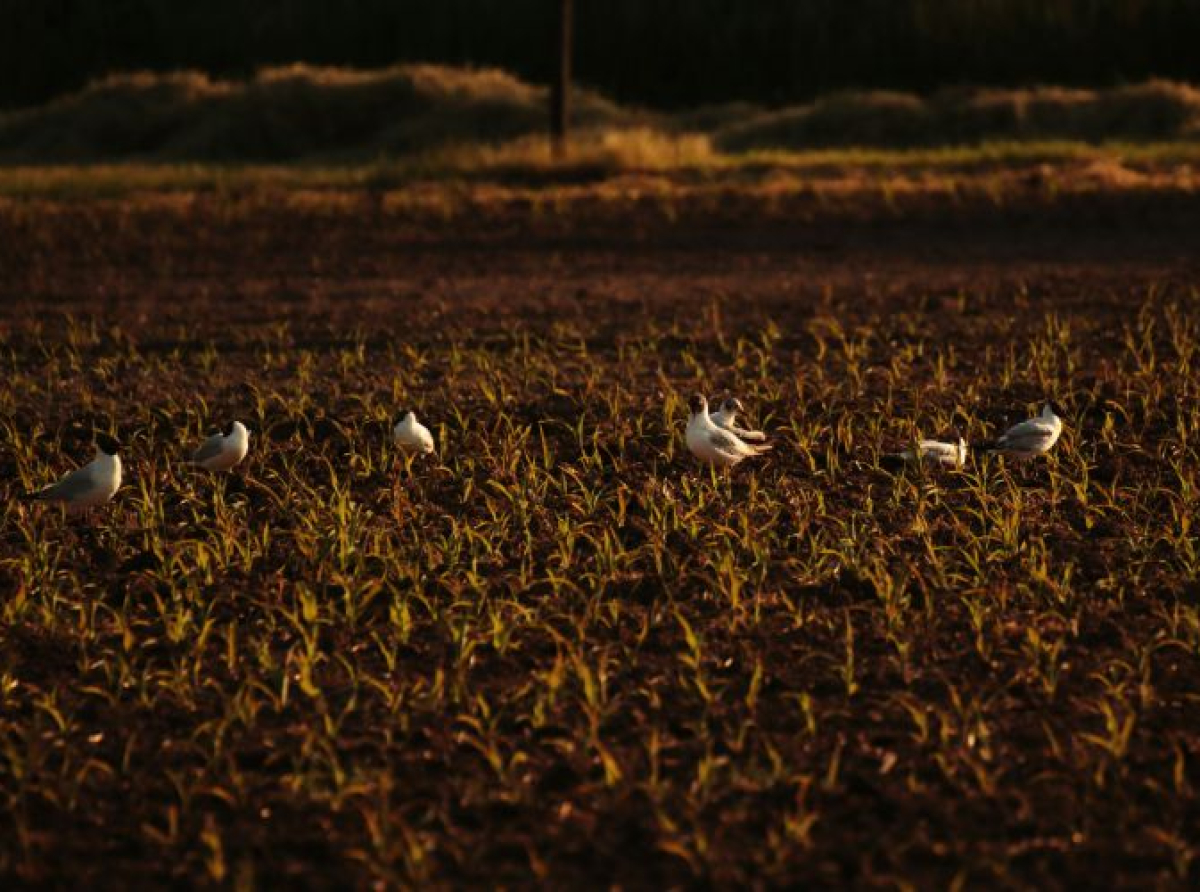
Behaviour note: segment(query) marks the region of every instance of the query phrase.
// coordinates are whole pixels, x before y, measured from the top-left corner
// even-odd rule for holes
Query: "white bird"
[[[425,454],[429,454],[435,451],[434,441],[432,435],[428,429],[418,421],[412,411],[408,411],[395,425],[393,429],[393,442],[404,451]]]
[[[75,511],[103,505],[112,499],[122,482],[122,463],[118,454],[119,445],[115,439],[105,434],[99,434],[96,438],[97,447],[95,456],[90,463],[67,474],[58,481],[31,495],[31,499],[63,503],[69,510]]]
[[[718,427],[728,431],[743,441],[750,443],[760,443],[766,441],[766,436],[764,432],[743,429],[736,426],[736,417],[738,413],[744,411],[744,407],[736,397],[728,397],[721,405],[716,412],[710,415],[712,422]]]
[[[209,471],[223,471],[231,469],[242,461],[248,453],[250,433],[240,421],[231,421],[219,432],[207,438],[193,454],[191,461]]]
[[[1021,459],[1030,459],[1048,452],[1058,440],[1062,432],[1063,426],[1061,418],[1057,416],[1051,403],[1047,403],[1038,417],[1016,424],[994,442],[988,452],[994,454],[1001,454]]]
[[[735,465],[746,459],[770,450],[770,445],[753,445],[746,443],[730,432],[715,425],[710,417],[706,398],[698,393],[688,402],[691,413],[686,430],[686,443],[691,452],[702,461],[727,468]]]
[[[920,440],[915,449],[910,448],[898,453],[891,453],[887,457],[909,463],[929,463],[960,470],[965,464],[968,448],[965,440],[960,435],[955,443],[929,439]]]

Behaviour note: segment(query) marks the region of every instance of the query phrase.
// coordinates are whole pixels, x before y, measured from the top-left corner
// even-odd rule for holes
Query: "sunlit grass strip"
[[[149,192],[209,192],[235,195],[264,191],[313,190],[388,190],[423,183],[484,182],[548,188],[564,183],[595,182],[624,175],[652,173],[685,185],[698,180],[708,183],[784,174],[814,178],[893,173],[931,177],[998,171],[1015,167],[1096,162],[1109,162],[1176,177],[1180,185],[1191,188],[1192,174],[1183,167],[1200,163],[1200,142],[1128,143],[1089,144],[1080,142],[1005,142],[917,149],[846,148],[805,151],[757,151],[734,155],[717,152],[702,135],[667,136],[653,131],[639,130],[608,133],[582,141],[566,162],[552,162],[544,139],[525,139],[494,147],[470,146],[452,147],[402,159],[383,159],[365,164],[291,164],[281,165],[128,163],[69,166],[0,166],[0,196],[11,198],[114,198]]]

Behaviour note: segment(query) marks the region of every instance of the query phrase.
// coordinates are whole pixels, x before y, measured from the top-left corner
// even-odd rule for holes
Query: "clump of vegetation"
[[[496,70],[478,70],[429,65],[409,65],[370,72],[295,65],[265,69],[247,81],[218,80],[199,73],[115,75],[40,108],[0,115],[0,160],[54,162],[130,159],[156,160],[277,161],[315,158],[372,158],[384,154],[408,154],[448,144],[489,145],[543,130],[547,91]],[[576,113],[581,127],[635,123],[636,115],[584,90],[577,98]]]
[[[106,78],[78,93],[32,109],[0,115],[0,161],[18,164],[133,161],[152,162],[305,162],[338,163],[420,158],[441,153],[475,154],[485,165],[500,155],[534,170],[546,166],[548,155],[540,140],[546,125],[546,90],[500,71],[417,65],[362,72],[300,65],[263,70],[247,81],[218,80],[196,73],[118,75]],[[759,150],[795,151],[836,147],[904,148],[1066,140],[1086,143],[1194,140],[1200,130],[1200,91],[1183,84],[1153,81],[1109,90],[950,90],[927,97],[895,92],[844,92],[801,106],[768,111],[751,104],[735,103],[676,113],[653,113],[616,104],[593,92],[581,89],[573,102],[576,151],[601,166],[605,157],[653,159],[649,167],[727,160]]]
[[[1184,84],[1150,81],[1142,84],[1105,90],[1066,89],[1049,87],[1020,90],[952,89],[923,98],[908,94],[881,91],[839,94],[805,106],[761,113],[744,121],[728,124],[714,135],[717,146],[726,151],[847,146],[920,147],[1000,141],[1076,140],[1093,143],[1117,140],[1148,141],[1191,139],[1200,134],[1200,90]]]

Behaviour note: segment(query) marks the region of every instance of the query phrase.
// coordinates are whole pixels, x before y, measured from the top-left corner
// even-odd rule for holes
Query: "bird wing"
[[[719,428],[713,428],[708,433],[709,443],[717,450],[730,456],[744,457],[757,454],[758,450],[751,447],[744,443],[731,433]]]
[[[80,500],[95,488],[95,484],[92,478],[89,467],[83,467],[68,474],[59,481],[46,487],[37,493],[35,498],[42,500],[72,502]]]
[[[202,463],[216,457],[222,452],[224,437],[220,434],[214,434],[204,441],[192,456],[193,463]]]
[[[710,419],[716,427],[728,432],[746,442],[762,442],[766,440],[766,436],[763,432],[747,430],[737,426],[731,418],[727,416],[722,408],[715,413],[710,414]]]
[[[749,443],[760,443],[765,442],[766,436],[764,432],[747,430],[736,427],[731,427],[728,429],[740,439]]]
[[[1013,426],[997,441],[997,446],[1010,447],[1024,447],[1034,445],[1043,441],[1053,435],[1054,431],[1053,425],[1038,419],[1032,419]]]
[[[919,447],[922,455],[931,458],[956,457],[958,453],[958,448],[955,444],[934,440],[924,440],[920,442]]]

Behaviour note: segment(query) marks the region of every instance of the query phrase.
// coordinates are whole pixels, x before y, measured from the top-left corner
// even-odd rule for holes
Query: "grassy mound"
[[[196,72],[115,75],[41,107],[0,115],[0,163],[33,164],[127,161],[162,162],[347,162],[452,151],[474,153],[489,164],[543,158],[547,91],[501,71],[414,64],[365,72],[298,65],[264,70],[246,81],[218,80]],[[1087,142],[1189,140],[1200,134],[1200,89],[1177,83],[1154,81],[1101,91],[1043,87],[1026,90],[953,89],[928,97],[882,91],[835,94],[805,105],[770,111],[747,103],[731,103],[672,114],[655,114],[624,107],[587,90],[578,91],[571,107],[581,147],[600,157],[631,151],[640,159],[652,145],[653,166],[671,165],[672,158],[710,156],[710,147],[722,153],[849,147],[899,148],[1063,140]]]
[[[0,117],[0,160],[24,162],[62,162],[129,159],[282,161],[335,156],[351,158],[423,151],[449,144],[502,142],[540,131],[545,122],[546,91],[498,70],[478,70],[429,65],[407,65],[376,71],[355,71],[298,65],[264,70],[246,82],[215,80],[196,72],[115,75],[44,106]],[[581,127],[612,126],[631,120],[633,115],[585,90],[576,97],[574,112]]]
[[[1112,140],[1144,141],[1193,138],[1200,133],[1200,90],[1187,85],[1161,81],[1154,81],[1106,90],[1084,90],[1042,87],[1025,90],[958,89],[943,91],[928,98],[884,91],[837,94],[803,106],[760,114],[722,128],[714,136],[716,146],[725,151],[851,146],[925,146],[993,141],[1058,140],[1064,139],[1097,142]]]

